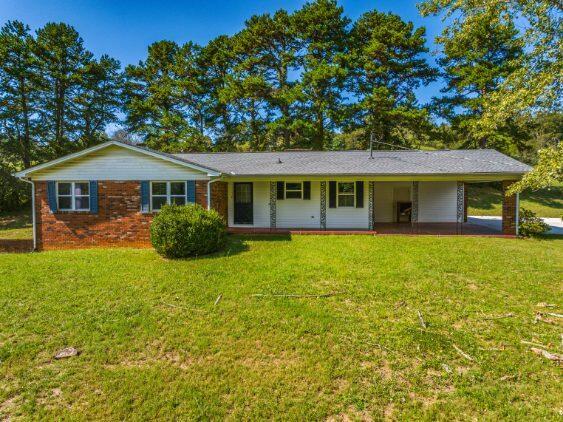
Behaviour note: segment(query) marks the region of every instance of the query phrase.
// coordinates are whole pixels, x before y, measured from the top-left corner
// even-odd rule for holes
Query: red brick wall
[[[196,203],[200,204],[202,206],[207,209],[207,186],[208,182],[206,181],[196,181]]]
[[[224,219],[225,223],[229,222],[228,221],[228,185],[226,182],[219,181],[211,183],[211,207],[217,211]]]
[[[149,229],[153,214],[149,213],[144,214],[140,212],[140,181],[98,181],[98,196],[99,210],[98,214],[91,214],[87,212],[63,212],[51,213],[48,203],[47,194],[47,182],[35,182],[37,246],[38,250],[76,248],[96,246],[150,246],[150,238]],[[207,206],[207,181],[196,181],[196,202],[205,207]]]
[[[503,189],[502,219],[502,228],[503,234],[510,235],[516,235],[516,195],[505,196],[505,192],[515,181],[503,181],[502,185]]]

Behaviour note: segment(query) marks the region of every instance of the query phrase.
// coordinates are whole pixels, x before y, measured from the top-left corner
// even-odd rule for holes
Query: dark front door
[[[234,224],[253,224],[253,183],[234,183]]]

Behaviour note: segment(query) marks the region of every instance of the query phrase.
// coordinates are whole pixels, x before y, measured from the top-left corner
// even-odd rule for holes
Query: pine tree
[[[17,166],[30,167],[37,157],[38,131],[39,125],[34,111],[38,109],[38,97],[37,93],[38,77],[38,64],[36,58],[33,54],[33,45],[34,41],[28,26],[18,21],[8,21],[0,31],[0,145],[3,157],[14,157],[10,160]]]
[[[178,62],[185,59],[185,51],[174,42],[168,41],[160,41],[149,46],[147,59],[137,65],[126,66],[125,100],[126,122],[130,130],[140,135],[148,147],[164,151],[174,152],[206,149],[209,145],[208,139],[203,136],[188,120],[186,94],[186,80],[179,76],[179,71],[185,72],[185,68]]]
[[[68,152],[76,147],[72,145],[72,140],[76,133],[78,127],[77,122],[78,117],[75,102],[80,90],[81,82],[81,69],[89,64],[92,59],[92,54],[84,48],[82,39],[74,28],[64,23],[49,23],[37,31],[35,50],[41,75],[41,85],[39,90],[41,105],[38,109],[45,138],[48,143],[51,156],[56,157]]]
[[[98,60],[93,60],[80,70],[80,77],[81,83],[79,92],[74,101],[76,109],[78,134],[81,147],[89,147],[107,138],[104,131],[107,124],[118,122],[117,114],[121,107],[122,88],[123,84],[119,61],[104,55]]]
[[[298,85],[300,90],[300,102],[299,113],[302,120],[298,123],[305,138],[303,146],[309,146],[316,150],[322,150],[328,145],[332,136],[332,132],[342,121],[343,104],[344,100],[343,89],[347,73],[346,57],[347,49],[348,32],[347,27],[350,22],[343,14],[343,8],[338,6],[335,0],[318,0],[305,4],[295,15],[295,20],[298,36],[301,40],[303,51],[299,59],[302,69],[301,80]]]
[[[214,136],[215,148],[219,150],[233,150],[237,149],[237,145],[240,141],[237,129],[241,118],[235,112],[228,89],[227,85],[229,77],[232,75],[235,57],[231,38],[223,35],[210,41],[202,50],[200,58],[200,66],[204,71],[203,82],[204,80],[204,89],[208,92],[210,100],[209,114],[208,112],[211,132]]]
[[[279,10],[272,16],[268,14],[252,16],[246,23],[244,29],[234,37],[236,46],[237,58],[237,73],[242,74],[243,86],[246,85],[246,91],[252,94],[254,103],[261,101],[266,102],[262,106],[263,118],[261,122],[267,132],[260,141],[255,137],[255,147],[261,148],[288,148],[297,141],[297,135],[293,129],[296,101],[295,82],[289,80],[290,73],[298,70],[298,58],[297,53],[300,48],[300,42],[296,35],[294,18],[284,10]],[[252,109],[256,109],[255,104],[251,104]],[[258,147],[257,142],[262,142]]]
[[[363,131],[363,147],[367,146],[368,139],[372,134],[376,139],[387,144],[379,144],[375,147],[388,148],[392,145],[410,146],[420,144],[420,138],[430,127],[428,111],[417,103],[415,89],[434,80],[437,72],[430,66],[422,55],[428,51],[425,46],[425,28],[414,28],[412,23],[403,21],[398,15],[370,11],[364,14],[355,23],[351,31],[349,63],[351,75],[349,89],[356,94],[358,102],[351,105],[351,128]]]
[[[515,130],[514,123],[508,120],[493,133],[484,134],[479,130],[487,97],[493,92],[498,90],[507,76],[517,68],[519,59],[523,52],[521,40],[517,36],[517,31],[510,16],[499,16],[495,11],[488,14],[479,15],[469,30],[462,33],[457,28],[446,32],[437,40],[444,46],[444,56],[438,61],[444,70],[444,75],[447,85],[443,92],[449,94],[435,101],[442,115],[447,118],[463,140],[462,147],[491,147],[515,153],[518,140],[510,134]]]

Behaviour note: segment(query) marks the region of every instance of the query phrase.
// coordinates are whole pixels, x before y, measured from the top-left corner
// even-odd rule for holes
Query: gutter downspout
[[[32,220],[33,242],[33,251],[37,250],[36,229],[36,220],[35,199],[35,185],[33,181],[23,178],[19,179],[23,181],[31,184],[32,190],[31,196],[32,200]]]
[[[213,183],[220,180],[220,177],[217,178],[209,181],[207,187],[207,209],[210,210],[211,208],[211,183]]]

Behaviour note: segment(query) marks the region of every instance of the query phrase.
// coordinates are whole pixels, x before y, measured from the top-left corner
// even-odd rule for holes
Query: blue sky
[[[292,11],[302,6],[306,2],[302,0],[188,0],[181,1],[163,0],[112,0],[0,0],[0,26],[8,20],[21,20],[35,30],[48,22],[65,22],[75,27],[84,40],[86,48],[98,56],[105,53],[119,60],[124,65],[135,63],[145,58],[147,46],[153,42],[164,39],[173,40],[181,44],[189,40],[202,44],[221,34],[232,35],[242,28],[245,20],[252,15],[274,11],[281,8]],[[412,21],[417,26],[425,26],[427,30],[428,46],[432,53],[438,49],[433,40],[441,31],[443,26],[439,18],[422,18],[417,12],[416,1],[398,0],[339,0],[347,16],[354,19],[366,11],[374,9],[396,13],[406,20]],[[418,95],[420,101],[425,102],[438,93],[441,84],[438,82],[419,90]],[[428,54],[432,61],[435,56]]]

